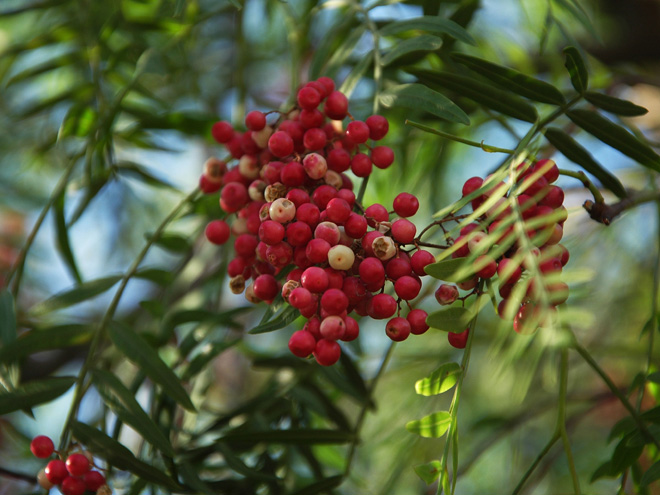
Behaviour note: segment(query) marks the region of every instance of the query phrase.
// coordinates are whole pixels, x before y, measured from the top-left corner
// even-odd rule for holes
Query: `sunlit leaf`
[[[425,272],[434,278],[444,281],[453,282],[461,282],[461,280],[456,279],[455,274],[466,264],[466,260],[461,258],[455,258],[453,259],[448,259],[428,265],[424,268]]]
[[[57,377],[41,380],[31,381],[20,386],[11,391],[5,391],[0,394],[0,415],[6,414],[23,409],[31,408],[51,401],[66,393],[76,381],[76,377]]]
[[[379,30],[380,36],[388,36],[411,30],[418,30],[430,33],[439,34],[445,34],[471,45],[476,45],[474,38],[461,26],[455,22],[445,18],[437,16],[424,16],[421,17],[391,22]]]
[[[584,98],[595,106],[607,112],[623,116],[640,116],[648,113],[648,110],[629,101],[603,94],[590,91],[588,91],[584,94]]]
[[[425,396],[431,396],[441,394],[452,388],[457,383],[459,375],[462,373],[462,368],[458,363],[450,362],[442,365],[427,377],[417,381],[415,384],[415,389],[418,394]]]
[[[647,167],[655,171],[660,172],[660,157],[650,147],[639,140],[624,128],[614,123],[597,113],[587,110],[582,110],[578,109],[565,112],[567,116],[580,127],[600,140]]]
[[[561,92],[556,88],[548,83],[526,75],[518,71],[475,57],[463,54],[454,53],[451,57],[458,62],[465,65],[474,71],[487,78],[504,89],[511,91],[530,99],[541,102],[557,105],[561,105],[566,102]]]
[[[474,315],[469,309],[459,306],[452,307],[429,314],[426,321],[429,326],[444,331],[458,333],[464,331],[468,326]]]
[[[572,46],[567,46],[563,51],[566,57],[565,65],[570,75],[571,83],[576,91],[582,94],[588,89],[588,72],[585,64],[578,50]]]
[[[181,384],[179,379],[147,342],[132,329],[113,322],[109,331],[110,337],[115,345],[128,359],[136,364],[151,380],[160,385],[169,396],[185,408],[191,411],[196,411],[186,391]]]
[[[122,278],[121,274],[88,281],[81,284],[72,289],[60,293],[34,306],[31,311],[36,315],[42,315],[60,309],[72,306],[95,297],[107,291],[115,285]]]
[[[435,460],[425,464],[419,465],[414,467],[415,472],[428,486],[437,480],[440,474],[441,466],[441,461]]]
[[[423,35],[401,41],[392,47],[381,60],[382,65],[386,66],[397,59],[410,53],[419,52],[427,52],[434,51],[440,48],[443,42],[441,38],[430,35]]]
[[[621,198],[627,196],[625,189],[619,180],[596,161],[588,151],[569,135],[560,129],[553,127],[549,127],[544,130],[544,135],[554,147],[570,160],[576,163],[599,180],[602,185]]]
[[[420,84],[404,84],[389,89],[383,92],[379,97],[382,104],[387,108],[396,107],[403,107],[429,113],[449,121],[469,125],[470,121],[467,115],[457,106],[450,100],[443,95],[427,87]]]
[[[409,421],[406,425],[406,429],[411,432],[426,438],[438,438],[443,436],[450,426],[452,421],[450,413],[447,411],[439,411],[426,416],[418,420]]]

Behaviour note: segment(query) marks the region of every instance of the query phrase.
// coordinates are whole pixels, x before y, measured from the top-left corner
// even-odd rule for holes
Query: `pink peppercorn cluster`
[[[527,332],[542,324],[541,303],[552,309],[568,299],[568,286],[558,278],[569,259],[569,251],[559,243],[563,235],[563,224],[567,217],[567,210],[563,207],[564,193],[559,186],[551,184],[559,177],[559,169],[552,160],[540,160],[530,166],[522,164],[518,167],[516,183],[512,190],[525,231],[524,238],[514,232],[517,217],[511,207],[507,193],[510,187],[503,182],[488,188],[485,193],[471,200],[471,206],[475,211],[492,198],[478,223],[471,223],[462,228],[454,243],[453,258],[473,257],[473,276],[457,285],[442,284],[435,293],[437,301],[442,305],[452,304],[459,296],[459,290],[474,290],[484,280],[497,276],[499,280],[498,289],[501,300],[498,306],[498,314],[505,319],[512,318],[515,332]],[[484,181],[481,177],[472,177],[465,182],[462,190],[463,198],[482,188]],[[463,348],[467,341],[469,329],[459,334],[449,334],[449,341],[454,347]],[[519,286],[520,293],[512,297]]]
[[[104,476],[98,471],[92,470],[93,460],[90,454],[78,452],[67,456],[66,461],[61,458],[50,460],[44,469],[39,472],[37,478],[39,485],[47,490],[57,485],[62,495],[82,495],[87,492],[92,492],[101,495],[109,495],[111,491],[107,484]],[[31,451],[35,457],[42,459],[50,458],[55,452],[53,441],[48,436],[40,435],[32,440],[30,447]]]
[[[314,356],[320,365],[333,365],[341,356],[339,341],[351,341],[359,336],[359,324],[350,314],[388,320],[385,333],[393,340],[402,341],[411,335],[427,331],[426,312],[412,308],[405,317],[400,316],[403,303],[415,299],[420,291],[425,266],[435,261],[433,255],[414,246],[416,227],[408,218],[417,212],[420,203],[412,194],[400,193],[393,202],[394,219],[383,205],[375,204],[364,209],[356,200],[348,170],[360,179],[369,176],[374,168],[386,169],[394,162],[394,153],[390,147],[375,144],[387,135],[389,125],[386,118],[375,114],[362,121],[354,119],[348,112],[348,100],[326,76],[307,84],[298,91],[296,108],[286,113],[251,111],[245,118],[246,131],[241,133],[226,122],[217,122],[212,129],[213,138],[226,146],[236,164],[231,167],[222,160],[208,159],[199,185],[205,193],[220,191],[220,205],[225,212],[237,215],[230,225],[224,220],[211,220],[206,229],[206,237],[215,244],[224,244],[233,234],[235,257],[228,265],[231,291],[244,294],[250,302],[272,302],[279,294],[308,320],[303,329],[295,332],[289,342],[290,352],[299,357]],[[411,247],[410,254],[400,249],[402,245]]]

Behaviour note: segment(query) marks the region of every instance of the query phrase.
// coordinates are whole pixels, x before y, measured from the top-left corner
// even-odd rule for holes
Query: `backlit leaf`
[[[443,393],[452,388],[456,383],[459,376],[462,372],[461,366],[457,363],[451,362],[442,365],[427,377],[417,381],[415,384],[415,389],[418,394],[425,396],[431,396]]]
[[[275,331],[285,327],[294,321],[300,316],[300,312],[292,306],[287,305],[278,315],[271,319],[252,328],[248,333],[253,334],[257,334]]]
[[[588,89],[588,72],[585,64],[578,50],[572,46],[567,46],[563,51],[566,57],[565,65],[570,75],[571,82],[576,91],[582,94]]]
[[[443,436],[448,429],[452,421],[450,413],[447,411],[441,411],[430,414],[418,420],[409,421],[406,425],[406,429],[411,432],[426,438],[438,438]]]
[[[442,463],[438,460],[434,460],[426,464],[419,465],[414,467],[415,473],[428,485],[429,485],[436,481],[439,477]]]
[[[426,321],[429,326],[443,331],[458,333],[464,331],[468,326],[473,317],[473,313],[468,309],[463,307],[457,306],[431,313],[427,318]]]

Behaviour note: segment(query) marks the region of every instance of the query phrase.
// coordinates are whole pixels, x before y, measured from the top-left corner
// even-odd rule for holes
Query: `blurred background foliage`
[[[176,204],[195,188],[205,159],[226,153],[210,137],[210,125],[221,118],[241,126],[246,109],[271,110],[290,106],[292,92],[311,77],[330,75],[350,93],[355,117],[368,117],[380,90],[414,80],[405,67],[457,69],[447,55],[456,50],[511,67],[570,90],[561,48],[576,45],[587,61],[593,88],[649,108],[648,115],[624,121],[658,147],[660,134],[660,1],[436,0],[358,2],[354,0],[303,1],[244,0],[2,0],[0,8],[0,275],[21,262],[22,247],[31,242],[16,303],[19,333],[75,323],[85,327],[101,320],[113,291],[65,310],[39,315],[34,305],[75,284],[125,272],[148,238]],[[163,429],[174,428],[186,452],[182,459],[204,476],[215,493],[319,493],[323,489],[295,492],[321,479],[338,494],[432,494],[411,468],[439,457],[445,440],[422,439],[405,431],[405,423],[448,405],[446,395],[431,399],[414,394],[414,383],[444,362],[461,359],[442,333],[432,331],[398,345],[374,392],[369,388],[388,346],[381,322],[363,322],[360,340],[335,369],[324,369],[291,357],[285,347],[293,325],[270,334],[247,335],[270,307],[245,308],[243,297],[229,294],[223,274],[231,247],[210,247],[200,235],[207,220],[222,216],[215,196],[194,200],[141,265],[162,270],[129,282],[116,318],[138,330],[193,387],[189,390],[201,413],[181,417],[170,397],[147,383],[140,372],[110,348],[100,357],[144,403],[159,406],[149,412]],[[651,315],[658,255],[658,209],[651,203],[628,212],[608,227],[593,222],[579,206],[590,196],[579,182],[561,179],[570,213],[563,240],[572,253],[567,273],[577,336],[624,391],[648,358],[648,338],[641,333]],[[538,340],[523,355],[512,331],[488,309],[480,316],[460,410],[460,494],[509,493],[548,439],[555,421],[556,355],[544,353]],[[471,126],[448,123],[410,109],[375,107],[391,121],[387,144],[397,152],[395,165],[372,176],[363,202],[389,205],[398,191],[412,192],[420,198],[419,227],[438,209],[458,199],[463,181],[474,175],[484,176],[501,164],[501,156],[438,138],[404,124],[408,118],[478,142],[513,149],[528,127],[449,91],[442,91],[470,115]],[[592,472],[611,456],[615,443],[606,441],[611,427],[626,414],[597,376],[572,354],[570,370],[568,428],[584,493],[611,494],[622,484],[618,479],[602,478],[589,485]],[[30,480],[41,466],[28,453],[29,438],[37,434],[60,435],[72,390],[56,402],[34,409],[34,419],[15,412],[0,419],[0,489],[1,494],[34,492]],[[385,55],[416,32],[374,37],[390,21],[423,15],[442,15],[467,28],[474,45],[443,35],[438,50],[409,53],[383,67],[380,77],[372,64],[374,40]],[[82,365],[91,333],[83,330],[68,345],[29,355],[15,373],[23,383],[53,375],[75,375]],[[629,189],[655,188],[657,176],[583,132],[578,140]],[[79,419],[114,434],[137,455],[155,462],[155,454],[126,426],[121,434],[94,390],[85,397]],[[524,493],[545,494],[569,493],[570,473],[557,445],[543,462]],[[329,439],[260,443],[249,432],[301,426],[337,432]],[[244,423],[249,437],[217,443],[216,437]],[[547,145],[538,152],[569,169],[578,168]],[[434,310],[432,279],[418,308]],[[345,465],[357,443],[352,434],[367,412],[350,470]],[[119,494],[130,480],[119,475],[113,485]],[[194,487],[195,475],[182,475]]]

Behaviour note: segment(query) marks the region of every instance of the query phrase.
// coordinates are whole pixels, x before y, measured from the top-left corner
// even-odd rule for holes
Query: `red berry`
[[[394,221],[391,228],[392,236],[396,241],[402,244],[411,244],[415,237],[416,232],[416,228],[413,223],[406,219],[401,219]]]
[[[35,457],[44,459],[49,457],[54,451],[54,443],[48,436],[40,435],[35,437],[32,441],[30,445],[30,449]]]
[[[497,271],[497,264],[495,260],[490,256],[486,255],[481,255],[476,258],[474,265],[477,270],[477,275],[482,278],[487,279],[493,277]]]
[[[291,337],[288,344],[289,349],[295,356],[304,358],[310,355],[316,349],[316,340],[312,333],[306,330],[297,330]]]
[[[235,239],[234,246],[235,251],[237,255],[244,258],[249,259],[255,256],[255,251],[259,242],[256,236],[249,234],[241,234]]]
[[[311,128],[306,131],[303,138],[303,143],[306,149],[313,151],[320,150],[326,146],[327,140],[325,133],[322,129],[316,128]]]
[[[361,215],[351,212],[348,218],[344,224],[344,230],[347,235],[354,239],[358,239],[362,238],[365,234],[367,230],[367,219]]]
[[[384,278],[385,274],[385,270],[382,263],[378,258],[372,257],[366,257],[360,264],[358,269],[360,277],[367,284],[376,282]]]
[[[395,197],[393,204],[393,209],[397,215],[403,218],[413,216],[418,211],[419,207],[419,202],[417,198],[413,195],[408,193],[403,192]]]
[[[287,224],[286,233],[287,242],[294,247],[303,246],[307,246],[308,242],[312,239],[312,231],[310,227],[307,223],[298,221]]]
[[[329,366],[335,364],[339,360],[341,353],[341,349],[339,345],[336,341],[321,339],[316,344],[314,355],[318,363],[323,366]]]
[[[348,101],[345,95],[339,91],[332,91],[327,98],[324,105],[324,112],[330,119],[337,120],[342,120],[346,117],[348,110]]]
[[[273,245],[277,244],[283,240],[285,235],[285,227],[281,223],[270,220],[266,220],[260,224],[258,232],[259,237],[262,241],[268,245]]]
[[[371,159],[373,163],[377,168],[384,169],[388,168],[394,161],[394,152],[390,147],[386,146],[377,146],[371,149]]]
[[[381,232],[377,231],[371,231],[366,233],[363,237],[361,243],[366,255],[369,257],[373,257],[375,256],[372,245],[375,239],[382,236]]]
[[[366,123],[361,121],[356,120],[351,122],[347,125],[346,132],[346,137],[352,142],[357,144],[361,144],[366,142],[369,138],[369,128]]]
[[[321,308],[323,309],[331,315],[338,315],[347,310],[349,304],[349,300],[345,293],[341,290],[336,288],[330,288],[324,292],[321,298]]]
[[[407,319],[400,317],[395,317],[388,321],[386,325],[386,333],[389,338],[394,341],[399,342],[407,339],[411,332],[411,326]]]
[[[237,182],[231,182],[224,186],[221,192],[221,197],[220,204],[223,209],[229,213],[233,213],[236,212],[246,205],[250,199],[247,188],[244,184]]]
[[[377,223],[383,222],[389,220],[389,213],[385,207],[380,204],[376,203],[366,208],[364,215],[367,219],[369,226],[375,227]]]
[[[326,272],[321,267],[308,267],[303,273],[301,277],[301,285],[313,293],[321,293],[325,291],[329,284],[329,278]]]
[[[316,108],[320,104],[321,100],[321,96],[317,90],[309,86],[305,86],[298,91],[297,97],[297,101],[299,106],[304,109],[311,110]]]
[[[408,276],[412,274],[412,268],[409,260],[398,257],[392,259],[387,263],[386,268],[386,273],[389,278],[396,280],[404,276]]]
[[[369,128],[370,138],[377,141],[383,138],[387,133],[389,129],[389,124],[386,118],[382,116],[378,115],[372,115],[366,119],[366,123]]]
[[[227,242],[230,236],[230,227],[225,221],[221,220],[216,220],[209,222],[205,230],[205,234],[208,240],[213,243],[219,245],[223,244]]]
[[[448,332],[448,340],[451,346],[458,349],[462,349],[466,346],[469,335],[469,328],[460,333]]]
[[[371,159],[368,155],[361,153],[357,153],[352,159],[350,165],[351,171],[358,177],[364,178],[370,175],[373,168]]]
[[[316,81],[323,86],[324,86],[325,90],[325,94],[326,96],[333,92],[335,88],[335,86],[334,81],[330,78],[326,76],[319,77]]]
[[[293,258],[293,249],[288,243],[284,242],[279,243],[268,247],[266,251],[266,261],[277,268],[283,268],[292,262]]]
[[[501,284],[515,284],[520,278],[522,274],[522,270],[518,263],[517,263],[510,258],[502,258],[498,264],[497,271],[498,276]]]
[[[67,470],[67,466],[62,460],[57,459],[55,460],[51,460],[47,465],[45,469],[45,473],[48,480],[52,483],[56,485],[60,484],[69,474]]]
[[[277,131],[271,135],[268,141],[268,147],[271,153],[277,157],[282,158],[287,156],[294,152],[294,144],[293,140],[290,135],[283,131]]]
[[[478,177],[472,177],[465,182],[462,189],[462,196],[464,197],[470,194],[480,188],[484,182],[482,178]]]
[[[453,285],[443,284],[438,287],[435,293],[435,297],[437,301],[440,305],[448,305],[453,303],[458,298],[459,294],[457,287]]]
[[[314,204],[310,203],[306,203],[301,205],[296,210],[296,219],[307,224],[314,229],[319,222],[320,216],[320,212],[319,208]]]
[[[89,460],[85,455],[78,453],[74,453],[69,456],[66,461],[66,468],[70,475],[76,477],[81,476],[85,473],[89,471],[91,466]]]
[[[233,128],[229,122],[224,121],[220,121],[213,124],[211,132],[213,137],[217,142],[222,144],[227,143],[232,140],[234,136],[234,132]]]
[[[327,185],[321,185],[315,189],[312,195],[312,202],[321,210],[325,210],[329,201],[334,198],[337,194],[337,190],[333,186]]]
[[[345,150],[341,148],[335,148],[328,153],[326,158],[328,167],[329,169],[339,173],[347,171],[350,167],[351,161],[351,157],[349,153]]]
[[[86,484],[84,480],[80,478],[69,476],[62,481],[60,488],[61,493],[64,495],[83,495],[86,490]]]
[[[553,160],[545,159],[539,161],[535,163],[530,172],[536,172],[541,171],[544,177],[548,183],[552,183],[558,179],[559,175],[559,170],[557,166]]]
[[[328,202],[326,207],[326,211],[328,220],[337,224],[342,224],[348,219],[351,214],[351,208],[349,204],[344,200],[340,198],[335,197]]]
[[[299,120],[302,125],[305,129],[318,128],[322,126],[325,119],[325,115],[317,109],[315,108],[310,110],[304,108],[300,113]]]
[[[345,329],[344,334],[341,338],[341,340],[346,341],[350,341],[354,340],[358,337],[359,333],[359,325],[357,321],[351,317],[347,316],[344,320],[345,324]]]
[[[397,308],[397,304],[394,298],[388,294],[382,293],[374,296],[370,301],[367,309],[369,316],[375,319],[385,319],[393,316]]]
[[[320,328],[320,332],[323,338],[332,341],[340,340],[344,335],[346,326],[343,318],[338,315],[328,315],[321,321]]]
[[[423,250],[417,250],[412,256],[410,260],[411,265],[414,272],[419,276],[423,276],[427,275],[424,268],[430,264],[435,263],[435,258],[430,252]]]
[[[88,471],[83,477],[86,487],[88,491],[96,492],[100,487],[106,484],[106,480],[104,476],[100,472],[96,471]]]
[[[264,301],[272,301],[277,295],[279,291],[278,283],[274,276],[269,274],[263,274],[256,278],[253,284],[253,289],[255,296]]]
[[[266,117],[262,112],[258,111],[251,111],[246,115],[245,122],[247,128],[252,131],[259,131],[263,129],[266,125]]]
[[[425,322],[428,315],[426,311],[419,309],[412,309],[409,313],[406,318],[410,324],[412,334],[419,335],[425,333],[429,329],[429,325]]]
[[[406,275],[401,277],[397,279],[394,285],[395,292],[400,298],[404,300],[409,301],[417,297],[421,289],[421,286],[420,282],[411,276]]]

